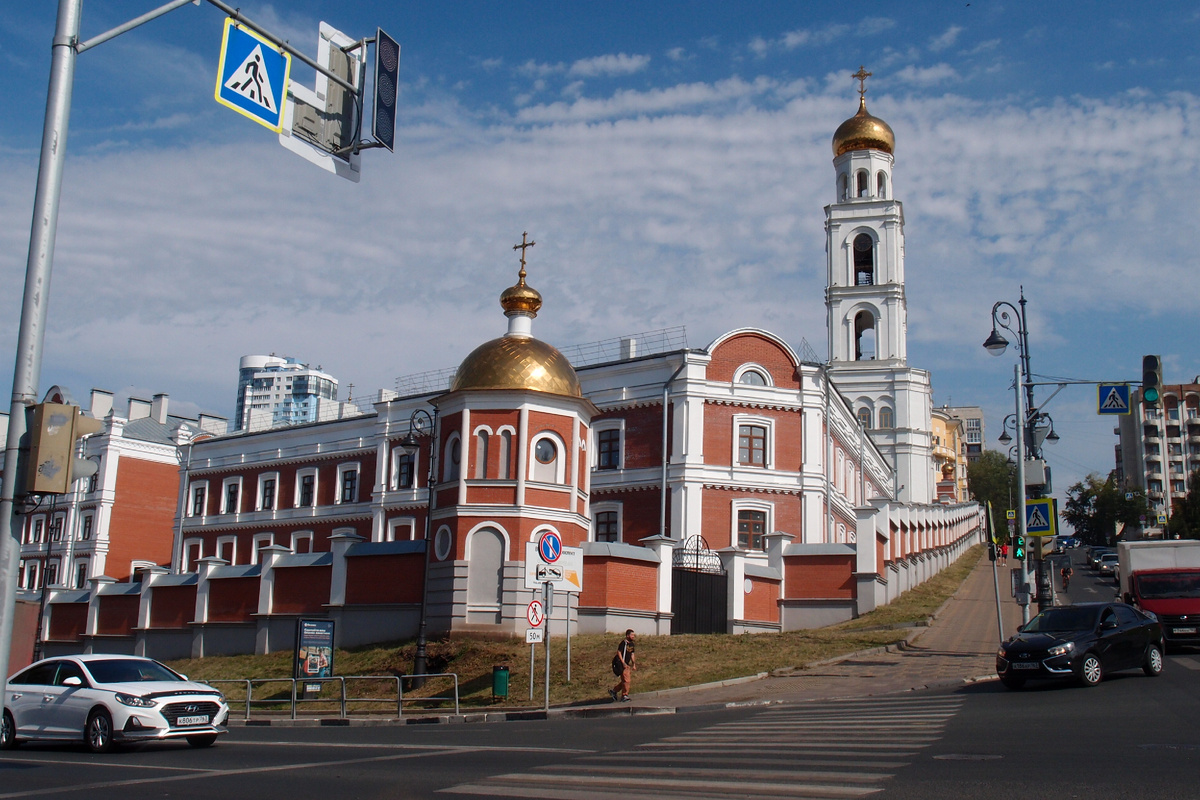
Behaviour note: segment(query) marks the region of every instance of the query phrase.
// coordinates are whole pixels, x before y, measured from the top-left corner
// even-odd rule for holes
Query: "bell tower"
[[[936,477],[932,475],[931,391],[928,371],[910,369],[907,358],[907,307],[905,290],[903,208],[893,195],[895,135],[889,124],[867,112],[865,80],[872,75],[862,68],[853,76],[859,83],[859,111],[839,126],[832,139],[836,202],[826,207],[827,305],[830,372],[833,382],[852,404],[858,419],[894,466],[899,498],[909,502],[932,502]]]

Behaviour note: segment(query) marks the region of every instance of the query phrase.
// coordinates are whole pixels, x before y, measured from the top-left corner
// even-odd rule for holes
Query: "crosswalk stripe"
[[[889,699],[874,700],[826,701],[807,706],[767,709],[752,718],[722,723],[640,744],[623,750],[583,755],[568,762],[540,766],[445,788],[444,793],[563,800],[610,800],[616,793],[624,800],[684,800],[700,798],[756,800],[857,800],[882,791],[884,784],[924,749],[942,738],[946,726],[962,706],[962,698]]]

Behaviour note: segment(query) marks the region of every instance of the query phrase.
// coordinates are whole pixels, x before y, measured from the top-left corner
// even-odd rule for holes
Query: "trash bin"
[[[509,692],[509,681],[510,673],[508,665],[498,665],[493,667],[492,696],[493,701],[499,698],[506,699]]]

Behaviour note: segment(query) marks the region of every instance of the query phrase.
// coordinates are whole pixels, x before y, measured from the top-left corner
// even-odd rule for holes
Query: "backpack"
[[[615,654],[612,661],[612,668],[614,675],[618,676],[622,675],[625,666],[620,656]]]

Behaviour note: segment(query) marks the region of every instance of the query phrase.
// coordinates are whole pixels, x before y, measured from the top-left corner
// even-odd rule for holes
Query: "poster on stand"
[[[294,677],[299,679],[328,678],[333,676],[334,666],[334,621],[325,619],[315,620],[297,620]]]

